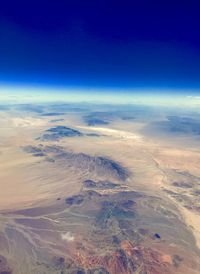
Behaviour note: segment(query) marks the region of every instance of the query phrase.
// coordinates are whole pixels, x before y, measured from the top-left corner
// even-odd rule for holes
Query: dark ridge
[[[75,206],[79,207],[81,211],[85,208],[90,207],[94,204],[98,205],[98,209],[95,214],[94,225],[102,229],[108,229],[111,221],[114,220],[119,223],[134,219],[136,214],[136,202],[133,200],[135,196],[135,192],[130,192],[132,191],[126,193],[122,192],[122,195],[119,195],[117,200],[115,194],[112,193],[108,194],[101,194],[92,190],[88,191],[82,191],[78,194],[67,198],[65,200],[66,205],[70,207],[71,206]],[[84,206],[82,205],[84,201]],[[132,199],[129,198],[132,197]]]
[[[12,274],[13,272],[9,266],[8,267],[8,263],[6,259],[6,258],[1,255],[0,256],[0,274]]]
[[[88,126],[102,125],[106,125],[110,123],[109,122],[98,118],[85,118],[85,120]]]
[[[131,208],[132,208],[133,205],[136,205],[136,202],[132,200],[124,200],[114,201],[106,200],[104,201],[100,204],[104,207],[115,207],[117,205],[121,207],[126,209]],[[114,196],[113,194],[112,196]]]
[[[102,157],[97,157],[96,160],[97,165],[99,164],[101,166],[105,166],[106,168],[111,170],[117,174],[120,180],[126,180],[128,176],[128,173],[126,169],[124,168],[119,164],[112,160],[108,158]]]
[[[63,147],[61,146],[55,145],[51,145],[53,146],[45,146],[43,149],[43,150],[45,153],[49,153],[58,154],[63,153]]]
[[[189,117],[172,116],[168,116],[168,125],[171,131],[174,132],[190,133],[194,133],[199,135],[200,133],[200,121]]]
[[[200,190],[194,190],[193,189],[192,194],[196,196],[200,196]]]
[[[83,182],[83,186],[86,188],[90,188],[105,189],[112,189],[117,187],[120,185],[107,181],[100,181],[96,182],[92,180],[86,180]]]
[[[197,182],[200,181],[200,178],[196,176],[195,176],[192,174],[186,171],[175,170],[176,173],[183,176],[184,177],[193,181],[193,182]]]
[[[62,134],[68,134],[69,136],[73,135],[71,136],[75,135],[73,134],[80,135],[82,134],[77,130],[67,127],[63,126],[55,126],[57,127],[53,127],[45,131],[50,132]]]
[[[79,195],[75,195],[71,197],[65,199],[65,203],[69,206],[76,205],[80,205],[84,200],[84,196],[80,194]]]
[[[79,270],[75,270],[70,273],[71,274],[87,274],[84,269],[77,269]]]
[[[82,153],[78,153],[78,154],[68,152],[64,152],[58,155],[57,155],[56,159],[65,160],[66,165],[67,164],[72,164],[78,168],[85,170],[87,169],[88,171],[96,174],[100,176],[104,175],[113,177],[119,180],[123,181],[127,179],[129,174],[128,170],[120,165],[120,164],[108,158],[99,156],[96,157],[92,156]]]
[[[151,123],[150,128],[153,128],[155,132],[157,130],[164,133],[175,134],[193,135],[197,136],[200,135],[200,123],[199,119],[190,118],[190,117],[173,116],[169,116],[168,115],[167,120],[165,120],[154,122]],[[146,127],[149,128],[149,126]]]
[[[120,194],[116,200],[116,194],[104,195],[99,199],[100,210],[96,214],[95,224],[102,229],[108,229],[110,226],[110,222],[113,220],[121,225],[121,222],[125,224],[125,227],[129,227],[129,225],[126,225],[126,221],[135,219],[136,213],[136,208],[134,207],[136,203],[133,199],[136,197],[135,192],[129,191],[131,192],[126,192],[126,196],[124,192],[118,192],[123,194],[121,196]]]
[[[192,188],[193,186],[194,185],[190,183],[180,182],[173,182],[172,185],[176,187],[183,188]]]
[[[170,195],[172,197],[178,202],[182,203],[184,206],[191,205],[192,202],[190,196],[189,196],[185,194],[174,192],[170,190],[166,189],[163,189],[163,191]]]
[[[61,122],[65,120],[63,119],[52,119],[54,120],[49,121],[53,123],[54,122]]]
[[[130,208],[135,205],[137,205],[135,204],[137,203],[132,200],[126,200],[124,202],[123,200],[120,204],[122,207],[126,208]]]
[[[29,153],[33,155],[34,156],[38,156],[36,157],[43,156],[47,156],[48,153],[54,154],[58,153],[62,153],[63,151],[62,147],[60,146],[44,146],[41,144],[37,146],[34,146],[28,145],[21,148],[27,153]],[[47,157],[46,159],[50,159],[54,161],[55,163],[55,160],[51,158]]]
[[[42,148],[34,146],[29,145],[24,147],[23,148],[23,149],[25,152],[35,154],[33,153],[38,153],[42,152]]]
[[[96,191],[92,190],[86,190],[88,191],[83,191],[83,193],[85,196],[86,197],[89,199],[96,198],[102,198],[103,196],[103,195]]]
[[[124,116],[123,118],[123,115],[121,119],[124,120],[134,120],[136,118],[133,116]]]
[[[112,203],[113,202],[109,203],[108,203],[103,206],[102,207],[99,211],[96,217],[96,224],[103,229],[107,228],[108,225],[109,227],[109,221],[114,218],[115,220],[134,218],[135,216],[135,215],[134,211],[125,209],[118,204]]]
[[[48,140],[52,141],[62,139],[60,138],[68,137],[83,136],[83,134],[79,131],[68,127],[62,126],[55,126],[57,127],[53,127],[45,131],[49,133],[47,133],[43,134],[42,139],[43,140]]]
[[[111,112],[93,112],[83,117],[83,118],[86,124],[90,126],[101,125],[105,125],[109,124],[109,122],[113,117],[113,113]]]
[[[83,182],[83,186],[87,188],[96,188],[97,187],[97,183],[95,181],[91,180],[86,180]]]
[[[43,151],[42,147],[30,146],[32,145],[23,147],[23,150],[26,152],[31,154],[36,157],[42,157],[47,155],[43,152]]]
[[[47,156],[45,154],[41,152],[42,153],[37,153],[33,154],[33,156],[38,157],[42,157]]]
[[[109,273],[106,269],[102,268],[96,268],[94,269],[88,270],[87,274],[109,274]]]
[[[137,108],[139,107],[134,106],[134,109],[129,109],[127,112],[127,105],[125,110],[122,106],[122,109],[119,108],[118,111],[113,110],[113,111],[101,111],[92,112],[87,115],[83,117],[86,124],[90,126],[101,125],[106,125],[113,121],[117,119],[126,120],[134,120],[140,116],[144,117],[144,113],[148,112],[147,111],[146,108],[144,111],[144,108],[140,109],[140,112]]]
[[[168,179],[169,183],[171,183],[174,187],[181,188],[192,188],[200,182],[200,178],[184,170],[171,169],[169,170],[168,170],[166,174],[167,174]]]
[[[56,116],[65,115],[65,113],[61,112],[47,112],[49,113],[44,113],[40,116]]]
[[[107,180],[107,178],[111,177],[117,180],[124,181],[128,178],[129,172],[126,168],[111,159],[105,157],[99,156],[95,157],[84,153],[79,153],[65,152],[61,146],[46,146],[40,145],[36,147],[34,146],[27,146],[23,148],[27,153],[31,153],[35,156],[45,156],[53,162],[57,162],[62,164],[69,168],[73,166],[77,168],[82,171],[86,171],[92,174],[97,175],[105,179],[106,177],[106,181],[101,181],[97,183],[95,182],[97,188],[114,188],[118,185]],[[85,185],[89,187],[89,182],[86,182]],[[94,187],[94,184],[91,184],[91,187]],[[55,130],[55,127],[50,130]]]
[[[55,266],[56,267],[61,268],[59,267],[64,268],[65,266],[65,258],[63,257],[55,257],[54,259],[53,257],[53,262]]]
[[[86,136],[95,137],[100,137],[102,135],[94,133],[93,133],[90,133],[86,134]]]

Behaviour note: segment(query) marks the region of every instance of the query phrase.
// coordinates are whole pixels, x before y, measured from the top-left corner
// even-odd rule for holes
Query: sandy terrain
[[[0,204],[1,214],[0,239],[1,255],[6,261],[0,267],[1,273],[78,273],[79,269],[97,269],[96,272],[79,272],[83,273],[148,273],[153,274],[166,273],[196,274],[200,273],[199,257],[200,237],[200,202],[198,194],[200,190],[200,150],[183,147],[175,148],[169,144],[157,141],[140,132],[141,124],[132,121],[123,123],[121,130],[115,123],[104,126],[86,126],[80,118],[80,114],[74,113],[64,116],[62,121],[52,123],[49,117],[42,117],[35,114],[27,116],[26,113],[2,112],[0,116],[1,129],[0,156]],[[58,133],[50,132],[48,136],[43,133],[56,124],[69,126],[76,130],[82,132],[80,136],[58,138]],[[127,260],[134,262],[137,272],[132,272],[134,267],[121,262],[126,259],[120,257],[118,253],[119,246]],[[110,242],[111,235],[116,238],[116,243]],[[21,251],[16,255],[16,249],[21,244]],[[84,180],[89,180],[87,187],[83,185]],[[110,211],[111,204],[117,204],[117,211],[116,206]],[[112,262],[108,261],[109,256],[114,257]],[[127,213],[126,222],[122,219]],[[78,134],[75,130],[69,134]],[[96,218],[102,221],[94,223]],[[101,209],[102,204],[108,204]],[[129,200],[130,206],[125,204]]]

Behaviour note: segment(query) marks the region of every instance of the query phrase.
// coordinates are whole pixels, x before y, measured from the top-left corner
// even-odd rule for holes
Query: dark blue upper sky
[[[100,0],[86,1],[81,0],[65,1],[7,1],[0,2],[0,82],[7,83],[17,83],[68,86],[114,87],[167,88],[200,88],[200,4],[196,1],[138,1],[118,1]]]

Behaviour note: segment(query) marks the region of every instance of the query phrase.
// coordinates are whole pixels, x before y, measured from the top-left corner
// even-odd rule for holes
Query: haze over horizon
[[[200,98],[198,90],[180,90],[173,90],[151,89],[147,90],[139,89],[119,89],[88,88],[80,88],[68,87],[64,88],[48,86],[49,87],[30,85],[17,86],[9,85],[0,85],[0,104],[17,104],[34,103],[38,104],[43,103],[78,103],[107,104],[128,105],[132,104],[137,105],[144,105],[170,107],[175,107],[189,109],[194,109],[199,112]]]

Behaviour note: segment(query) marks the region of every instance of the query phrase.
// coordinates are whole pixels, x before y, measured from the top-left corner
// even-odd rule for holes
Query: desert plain
[[[0,113],[0,274],[45,274],[49,273],[62,274],[132,274],[200,274],[200,125],[198,113],[174,109],[132,105],[126,106],[113,105],[52,103],[53,104],[17,104],[1,106]]]

